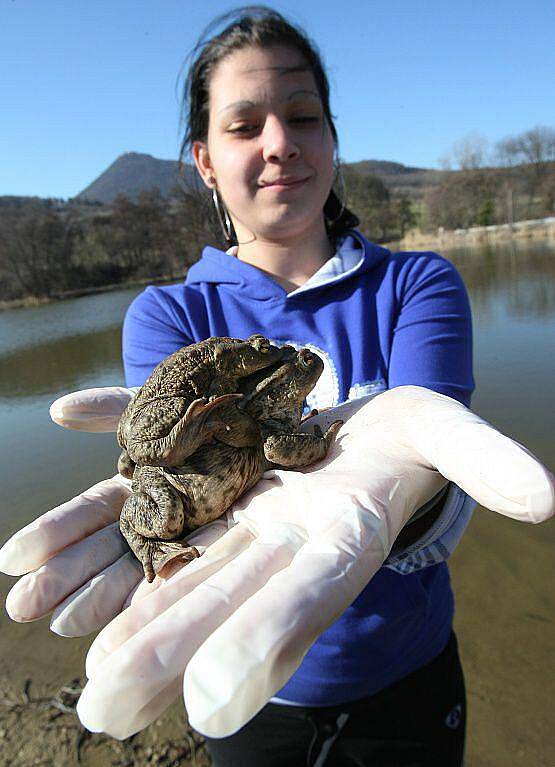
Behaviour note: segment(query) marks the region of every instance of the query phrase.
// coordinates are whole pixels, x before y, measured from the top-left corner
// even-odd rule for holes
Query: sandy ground
[[[141,733],[124,741],[118,741],[102,734],[91,734],[82,727],[75,713],[74,708],[85,679],[82,673],[84,653],[91,641],[67,640],[56,637],[48,631],[47,621],[25,625],[7,625],[10,619],[4,619],[2,627],[2,659],[0,663],[0,763],[3,767],[28,767],[40,765],[44,767],[126,767],[148,765],[207,767],[210,763],[202,737],[188,728],[183,704],[179,700],[157,721]]]
[[[464,540],[452,559],[452,575],[457,601],[456,626],[467,683],[469,714],[466,767],[552,767],[555,763],[555,741],[552,716],[555,669],[553,657],[553,545],[555,525],[525,526],[481,510],[476,514]],[[201,737],[188,728],[182,702],[178,700],[158,721],[136,736],[121,743],[103,735],[90,735],[80,725],[73,710],[82,683],[84,654],[93,639],[63,639],[50,633],[47,620],[29,624],[13,624],[4,613],[0,620],[0,766],[5,767],[48,767],[152,765],[207,765],[211,764]],[[2,576],[0,596],[4,597],[13,579]]]
[[[181,765],[195,765],[199,767],[209,765],[210,761],[201,737],[187,728],[183,708],[175,705],[153,725],[141,733],[121,742],[100,734],[91,734],[81,726],[74,712],[74,706],[84,680],[76,678],[54,692],[48,685],[36,685],[30,678],[20,691],[7,687],[1,691],[0,755],[2,767],[25,767],[32,765],[42,765],[46,767],[70,767],[74,765],[127,767],[133,765],[162,765],[166,767]]]

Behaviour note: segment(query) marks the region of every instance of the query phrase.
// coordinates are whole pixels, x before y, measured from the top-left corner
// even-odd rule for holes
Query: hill
[[[180,174],[177,161],[157,159],[148,154],[132,152],[127,152],[118,158],[88,186],[77,195],[74,199],[79,202],[98,202],[109,205],[119,193],[132,200],[136,200],[141,190],[149,190],[158,187],[163,197],[169,197],[173,188],[182,185],[189,186],[193,183],[194,173],[192,166],[185,166],[185,175]]]

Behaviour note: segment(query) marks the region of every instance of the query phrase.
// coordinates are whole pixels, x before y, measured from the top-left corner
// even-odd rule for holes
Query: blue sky
[[[506,1],[388,0],[366,1],[290,0],[271,4],[305,28],[321,48],[332,84],[332,107],[337,119],[341,156],[348,161],[370,158],[392,160],[423,167],[438,167],[438,160],[463,136],[477,131],[492,143],[540,124],[555,125],[555,3],[551,0]],[[184,59],[203,28],[215,15],[237,4],[206,0],[0,0],[0,194],[70,197],[80,192],[124,151],[146,152],[160,158],[176,158],[179,146],[177,76]]]

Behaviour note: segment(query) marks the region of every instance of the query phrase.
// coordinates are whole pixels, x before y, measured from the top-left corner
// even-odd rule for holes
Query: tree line
[[[157,189],[141,192],[136,201],[119,194],[111,205],[35,198],[0,197],[0,300],[7,301],[28,297],[47,298],[96,287],[157,278],[180,279],[198,258],[206,244],[223,247],[221,231],[208,195],[204,192],[177,187],[169,198],[164,198]],[[497,143],[494,152],[495,168],[482,138],[474,135],[457,142],[449,158],[444,159],[446,171],[438,182],[419,197],[390,191],[380,177],[356,172],[346,166],[344,188],[338,187],[337,192],[360,219],[360,228],[372,241],[383,242],[401,239],[409,228],[416,226],[423,230],[503,223],[553,214],[555,204],[555,130],[539,127]]]
[[[447,172],[440,184],[428,191],[419,221],[420,227],[428,230],[442,226],[451,229],[511,223],[520,220],[541,218],[555,213],[555,129],[545,126],[538,126],[520,134],[500,140],[489,152],[487,141],[478,134],[472,134],[456,142],[450,154],[444,158],[442,163]]]
[[[149,278],[178,278],[184,274],[188,266],[197,259],[204,244],[217,244],[215,222],[204,195],[177,190],[170,200],[163,198],[157,189],[141,192],[135,202],[120,194],[111,205],[36,199],[22,205],[17,203],[0,205],[0,300],[11,300],[26,297],[49,298],[89,288],[129,282]]]
[[[50,298],[90,288],[154,278],[180,279],[199,257],[205,244],[224,247],[220,225],[215,216],[210,197],[205,192],[176,189],[168,200],[156,189],[141,192],[135,202],[119,194],[111,205],[35,199],[22,204],[21,198],[4,198],[0,203],[0,300],[8,301],[25,297]],[[414,219],[408,198],[391,195],[381,179],[370,176],[355,178],[349,179],[346,203],[358,212],[363,231],[374,231],[378,240],[402,236]]]

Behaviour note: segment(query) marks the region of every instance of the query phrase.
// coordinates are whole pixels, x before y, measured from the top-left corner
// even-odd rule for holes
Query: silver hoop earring
[[[346,186],[341,166],[340,166],[338,162],[335,165],[335,171],[336,181],[339,181],[340,190],[339,195],[335,194],[337,200],[341,205],[339,213],[333,220],[329,219],[329,224],[334,224],[341,218],[346,208]],[[332,190],[333,192],[333,185]]]
[[[212,199],[218,220],[220,224],[224,238],[228,242],[232,242],[232,227],[228,212],[223,203],[220,206],[217,190],[214,186],[212,192]],[[223,210],[223,216],[222,213],[222,208]]]

